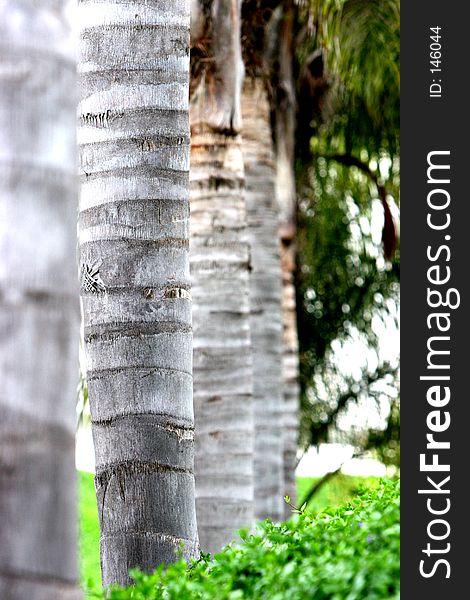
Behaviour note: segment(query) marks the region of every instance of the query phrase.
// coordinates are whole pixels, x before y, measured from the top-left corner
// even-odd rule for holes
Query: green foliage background
[[[379,340],[372,321],[396,322],[399,304],[400,253],[399,244],[392,260],[385,260],[381,242],[374,233],[373,221],[381,207],[382,192],[397,214],[399,202],[400,16],[398,0],[312,0],[300,3],[297,18],[296,71],[300,79],[299,96],[297,171],[298,206],[298,240],[297,298],[302,400],[301,445],[318,444],[338,435],[338,420],[350,406],[372,398],[380,405],[388,401],[389,413],[381,428],[373,431],[353,431],[342,439],[362,450],[373,447],[385,462],[399,464],[399,419],[398,364],[385,363],[378,352]],[[360,373],[352,376],[335,359],[333,348],[359,338],[366,351],[375,351],[375,360],[365,362]],[[304,98],[306,88],[313,97]],[[317,107],[315,114],[308,111],[311,106]],[[302,77],[309,79],[309,86],[302,82]]]

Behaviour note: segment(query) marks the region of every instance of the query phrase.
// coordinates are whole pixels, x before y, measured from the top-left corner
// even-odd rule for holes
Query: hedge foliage
[[[268,520],[259,524],[255,533],[240,531],[241,540],[238,544],[230,545],[214,556],[204,555],[189,566],[182,559],[169,567],[160,566],[151,576],[132,571],[136,584],[134,588],[115,588],[100,596],[112,600],[174,600],[197,599],[237,600],[241,599],[270,600],[382,600],[399,599],[399,482],[383,481],[376,490],[363,489],[355,499],[340,508],[326,510],[316,515],[301,511],[286,523],[273,523]]]

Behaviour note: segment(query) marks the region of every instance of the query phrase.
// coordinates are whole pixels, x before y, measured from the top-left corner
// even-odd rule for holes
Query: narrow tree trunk
[[[2,334],[0,344],[0,596],[4,600],[47,600],[54,598],[69,600],[80,598],[77,582],[76,545],[76,496],[74,454],[76,385],[78,380],[78,311],[75,256],[76,215],[75,82],[74,45],[65,11],[65,2],[39,3],[27,0],[21,3],[7,0],[0,5],[0,179],[2,183],[0,227],[0,318]]]
[[[279,212],[275,192],[275,169],[268,100],[263,80],[246,81],[242,97],[243,141],[243,154],[245,167],[249,241],[251,245],[252,269],[250,289],[251,316],[250,320],[253,350],[253,379],[255,434],[254,449],[255,515],[257,519],[271,518],[275,520],[283,520],[283,489],[282,382],[282,322],[281,299],[281,269],[278,232],[279,226]]]
[[[194,332],[194,393],[196,424],[196,483],[198,524],[201,547],[204,551],[217,552],[225,544],[232,540],[240,527],[251,526],[253,519],[253,440],[252,363],[249,314],[249,248],[246,237],[246,218],[243,188],[244,180],[242,157],[239,137],[232,138],[216,133],[197,133],[193,129],[191,162],[191,267],[194,304],[193,320]]]
[[[80,258],[88,381],[96,460],[96,485],[101,534],[101,559],[103,584],[130,582],[128,571],[132,566],[151,571],[157,564],[175,561],[181,542],[186,557],[197,554],[197,537],[194,500],[191,313],[188,248],[189,135],[188,118],[189,36],[189,1],[169,3],[163,0],[129,2],[89,0],[81,3],[80,89],[81,93],[79,138],[81,154]]]
[[[238,528],[253,525],[253,439],[252,362],[249,315],[249,247],[246,235],[246,213],[244,191],[244,173],[240,136],[240,91],[242,76],[240,40],[240,0],[213,0],[202,27],[195,27],[194,31],[206,29],[211,32],[210,48],[211,60],[206,62],[207,68],[195,86],[191,102],[191,267],[194,308],[194,390],[196,425],[196,490],[199,533],[203,551],[215,552],[235,537]]]
[[[276,194],[280,208],[281,263],[283,288],[282,293],[283,327],[283,376],[284,406],[282,423],[284,450],[284,486],[285,492],[295,504],[296,492],[295,470],[298,443],[300,391],[299,383],[298,344],[294,274],[296,259],[295,237],[296,231],[296,191],[294,165],[295,119],[296,108],[292,66],[293,60],[293,41],[292,37],[294,8],[292,0],[283,0],[283,17],[279,33],[278,52],[278,84],[276,93],[275,135],[276,145]],[[290,517],[290,508],[285,504],[285,518]]]
[[[294,281],[295,255],[295,247],[292,242],[288,243],[284,239],[281,251],[282,277],[283,342],[283,357],[282,362],[283,392],[284,404],[282,420],[284,477],[284,494],[291,498],[291,502],[295,504],[297,492],[295,472],[297,464],[297,453],[298,447],[300,395],[297,321],[296,304],[296,293]],[[284,509],[284,518],[289,518],[291,513],[287,504]]]

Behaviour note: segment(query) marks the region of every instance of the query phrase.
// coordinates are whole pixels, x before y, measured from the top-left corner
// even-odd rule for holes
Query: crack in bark
[[[95,486],[98,493],[100,487],[103,491],[100,515],[100,522],[103,523],[105,500],[108,488],[112,478],[114,477],[119,488],[119,492],[122,500],[125,501],[125,483],[126,477],[131,477],[137,475],[145,475],[157,473],[176,473],[180,474],[193,475],[193,471],[185,468],[158,463],[149,463],[129,462],[125,462],[108,465],[98,470],[95,475]]]
[[[163,298],[173,298],[177,297],[186,298],[186,295],[183,293],[178,296],[173,296],[170,291],[168,295],[166,295],[166,291],[178,288],[189,293],[191,289],[191,285],[188,283],[177,283],[170,285],[155,285],[151,287],[147,286],[144,287],[140,286],[121,286],[107,287],[106,289],[108,296],[114,294],[116,295],[127,292],[132,292],[133,295],[142,295],[148,299],[154,299],[157,295]],[[152,292],[149,296],[149,291]]]
[[[85,172],[85,178],[81,177],[81,182],[88,181],[99,180],[109,178],[136,179],[139,177],[146,179],[153,177],[169,180],[173,184],[178,184],[186,186],[187,182],[187,177],[188,171],[185,169],[173,169],[166,167],[159,167],[151,165],[142,164],[130,167],[122,166],[109,169],[102,169],[94,171]]]
[[[189,145],[190,141],[188,137],[181,136],[172,138],[168,137],[160,136],[153,136],[151,137],[147,136],[142,138],[133,138],[132,141],[137,144],[140,148],[142,152],[150,152],[155,150],[158,148],[165,148]]]
[[[189,201],[185,199],[151,199],[145,198],[139,199],[135,198],[131,199],[119,200],[98,205],[82,210],[79,217],[79,221],[81,228],[86,229],[94,226],[106,224],[114,225],[116,222],[116,215],[122,215],[121,219],[128,219],[122,222],[123,225],[129,225],[129,222],[137,218],[138,224],[147,223],[150,219],[154,219],[158,214],[158,224],[165,224],[179,222],[189,219]],[[162,219],[162,212],[164,217],[167,212],[167,219]]]
[[[112,463],[96,471],[95,480],[100,486],[114,476],[123,478],[127,476],[157,473],[170,473],[193,474],[193,470],[182,467],[169,465],[164,463],[152,462],[124,461],[120,463]]]
[[[197,546],[198,544],[196,540],[192,540],[169,534],[157,531],[138,531],[118,530],[111,533],[103,534],[99,539],[107,539],[115,537],[124,536],[129,536],[156,537],[161,539],[164,541],[169,541],[175,544],[186,543],[190,545]]]
[[[143,370],[153,372],[158,372],[166,374],[183,374],[192,378],[192,373],[181,369],[169,368],[145,365],[131,365],[127,366],[98,369],[91,369],[87,371],[87,377],[88,381],[99,379],[107,375],[123,373],[130,371]],[[148,372],[147,376],[151,374]]]
[[[79,144],[82,151],[91,148],[97,148],[102,149],[111,146],[112,148],[134,144],[143,152],[155,150],[158,148],[170,148],[188,145],[190,144],[190,138],[187,136],[176,136],[153,134],[155,135],[142,134],[141,136],[133,135],[123,136],[104,141],[87,142]]]
[[[169,465],[163,463],[153,462],[123,461],[125,462],[110,464],[104,467],[100,467],[95,476],[95,482],[97,486],[105,488],[105,493],[112,477],[115,477],[120,485],[123,485],[126,477],[131,477],[137,475],[145,475],[159,473],[172,473],[193,475],[193,470],[181,467]]]
[[[114,341],[123,338],[134,338],[169,333],[191,333],[192,329],[187,323],[167,321],[169,322],[136,322],[112,323],[85,327],[84,343],[89,343],[96,340],[103,341]]]
[[[172,415],[148,411],[149,412],[135,413],[123,413],[100,419],[92,420],[93,425],[106,427],[130,417],[144,417],[155,418],[155,420],[161,419],[161,423],[157,422],[154,424],[159,428],[172,433],[175,433],[183,439],[192,439],[192,435],[194,431],[194,427],[191,421],[187,420],[187,424],[179,424],[168,420],[172,418]]]
[[[129,242],[133,247],[140,246],[146,248],[165,248],[172,247],[176,248],[189,249],[189,240],[182,238],[166,238],[151,240],[145,240],[126,237],[123,236],[118,238],[102,238],[95,240],[84,241],[81,245],[82,247],[103,242]],[[131,288],[135,290],[135,287]]]

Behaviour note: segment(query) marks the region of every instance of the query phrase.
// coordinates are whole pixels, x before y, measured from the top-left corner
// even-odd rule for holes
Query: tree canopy
[[[398,359],[386,360],[380,348],[380,336],[397,322],[399,301],[399,252],[397,236],[399,193],[399,2],[395,0],[333,0],[320,2],[301,3],[297,12],[297,38],[295,60],[297,74],[298,114],[297,124],[298,244],[297,292],[302,394],[301,442],[305,445],[337,438],[342,415],[354,404],[376,401],[381,420],[374,431],[357,431],[343,437],[360,447],[387,446],[381,457],[393,462],[398,458]],[[349,373],[344,361],[340,364],[341,349],[354,340],[363,356],[354,373]]]

